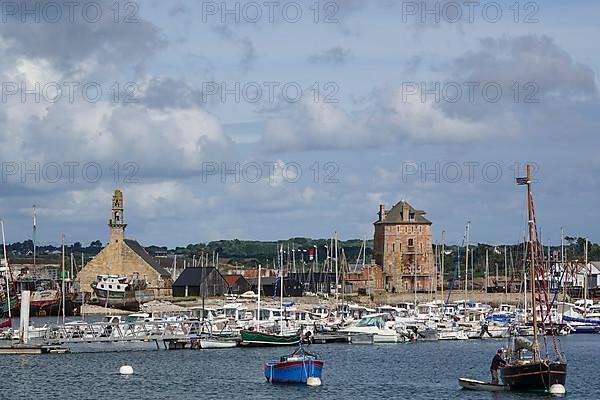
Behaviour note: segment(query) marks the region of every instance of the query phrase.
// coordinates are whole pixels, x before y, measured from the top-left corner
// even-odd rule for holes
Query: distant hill
[[[323,263],[327,256],[325,246],[331,246],[330,239],[297,238],[278,241],[220,240],[207,243],[190,244],[185,247],[168,248],[154,245],[145,248],[151,255],[171,256],[175,254],[188,258],[197,257],[208,254],[209,263],[211,263],[213,252],[219,255],[220,263],[243,267],[254,268],[260,263],[264,266],[273,265],[273,260],[277,258],[279,246],[283,246],[284,251],[296,249],[296,262],[303,260],[310,263],[309,252],[316,244],[319,263]],[[505,249],[508,274],[519,274],[523,271],[526,247],[524,243],[503,245],[493,245],[478,243],[470,245],[470,253],[472,258],[476,276],[483,276],[485,268],[486,249],[488,253],[490,274],[494,275],[498,265],[499,274],[504,275]],[[31,240],[14,243],[7,246],[9,257],[13,262],[26,262],[32,260],[33,244]],[[99,241],[95,241],[86,246],[78,242],[66,247],[66,254],[74,253],[78,261],[83,254],[87,261],[101,250],[103,244]],[[567,260],[583,260],[585,239],[580,237],[565,237],[565,256]],[[338,241],[339,250],[343,249],[349,263],[353,265],[361,253],[362,240],[358,239]],[[457,265],[459,250],[458,245],[446,245],[444,259],[446,278],[451,277]],[[40,261],[57,261],[60,257],[60,246],[50,245],[38,245],[37,254]],[[590,242],[588,246],[588,260],[595,261],[600,260],[600,245]],[[370,262],[373,254],[373,240],[367,240],[366,263]],[[460,248],[461,258],[459,271],[464,269],[465,249]],[[554,246],[550,248],[550,255],[559,257],[560,247]],[[549,250],[545,249],[545,257]],[[434,254],[436,249],[434,244]]]

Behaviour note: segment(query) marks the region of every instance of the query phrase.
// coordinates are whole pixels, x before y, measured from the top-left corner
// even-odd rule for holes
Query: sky
[[[402,199],[427,212],[437,242],[444,230],[447,242],[460,243],[469,220],[472,242],[509,243],[523,239],[526,229],[526,191],[513,183],[516,176],[524,176],[526,163],[533,164],[536,217],[545,243],[559,244],[561,234],[600,240],[600,214],[597,209],[600,192],[598,49],[600,3],[591,1],[497,2],[356,0],[321,1],[227,2],[168,0],[118,3],[93,0],[67,4],[47,1],[5,2],[1,10],[0,43],[1,106],[0,111],[0,213],[9,243],[32,238],[32,205],[37,207],[37,242],[56,245],[64,232],[67,242],[107,241],[111,196],[116,187],[123,191],[128,236],[149,245],[179,246],[222,239],[275,240],[299,237],[371,238],[380,203],[389,208]]]

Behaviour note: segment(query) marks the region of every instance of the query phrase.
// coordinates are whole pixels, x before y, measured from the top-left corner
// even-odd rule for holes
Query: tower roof
[[[384,210],[384,214],[381,219],[375,222],[375,224],[431,224],[432,222],[423,216],[427,213],[422,210],[418,210],[414,208],[406,201],[400,201],[389,210],[387,211]]]

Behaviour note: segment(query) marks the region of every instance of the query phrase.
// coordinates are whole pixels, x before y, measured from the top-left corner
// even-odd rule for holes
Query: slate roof
[[[261,286],[264,286],[275,285],[277,280],[278,282],[280,278],[276,277],[262,277],[261,280]],[[258,285],[258,278],[250,278],[252,279],[247,279],[248,283],[253,286]],[[292,277],[284,277],[284,282],[293,282],[291,283],[297,282],[297,279],[296,279]]]
[[[173,286],[200,286],[205,279],[214,271],[221,275],[214,267],[188,267],[182,271],[177,280],[173,284]]]
[[[172,276],[169,272],[159,264],[155,258],[150,255],[140,243],[134,240],[130,239],[124,239],[125,244],[155,270],[162,276]]]
[[[418,210],[414,209],[411,205],[404,201],[400,201],[389,210],[387,210],[385,217],[382,221],[376,221],[375,224],[431,224],[431,222],[423,216],[427,213],[422,210]],[[415,216],[413,221],[404,221],[402,213],[404,204],[408,205],[409,209],[409,212],[414,212]]]
[[[226,280],[226,281],[229,287],[233,286],[240,278],[243,278],[242,275],[226,275],[222,277]]]

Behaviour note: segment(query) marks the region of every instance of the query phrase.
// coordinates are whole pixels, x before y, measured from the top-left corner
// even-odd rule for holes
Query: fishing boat
[[[243,330],[240,332],[241,338],[241,346],[287,346],[296,345],[300,342],[301,338],[299,334],[287,335],[272,334],[263,331],[249,330]]]
[[[533,329],[533,341],[520,337],[513,337],[511,349],[506,350],[507,358],[507,364],[500,372],[504,383],[510,386],[512,390],[535,391],[543,391],[548,392],[553,385],[565,386],[567,374],[567,363],[564,354],[560,352],[558,341],[552,329],[552,349],[554,353],[554,358],[549,358],[548,339],[544,339],[546,357],[542,357],[538,336],[538,329]],[[540,322],[544,331],[546,325],[552,328],[553,324],[551,309],[548,298],[544,296],[546,289],[544,271],[542,267],[543,259],[543,254],[537,230],[531,187],[531,167],[527,165],[527,178],[518,178],[516,183],[527,186],[528,217],[529,237],[529,254],[530,270],[532,323],[534,327],[538,326],[538,311],[542,317]]]
[[[6,296],[6,290],[3,285],[2,288],[3,288],[0,292],[0,316],[9,316],[9,309],[11,315],[15,315],[18,310],[19,303],[18,302],[18,298],[14,292],[9,288],[10,293],[9,296]]]
[[[506,391],[510,390],[510,386],[508,385],[495,384],[467,378],[459,378],[459,385],[464,389],[482,391],[490,391],[494,392],[501,391]]]
[[[118,308],[134,311],[139,309],[140,304],[153,300],[154,298],[152,291],[146,290],[147,285],[146,281],[135,276],[132,279],[126,276],[110,275],[98,275],[96,279],[91,285],[94,291],[98,304]]]
[[[319,359],[318,355],[310,353],[304,349],[301,344],[296,351],[289,355],[281,357],[280,359],[267,362],[264,367],[264,374],[268,382],[275,383],[289,383],[320,384],[323,365],[323,361]]]
[[[61,307],[61,291],[57,289],[53,289],[48,286],[41,286],[36,290],[31,293],[30,306],[31,314],[37,316],[58,315]],[[51,284],[49,285],[55,284],[52,281],[42,282]]]

